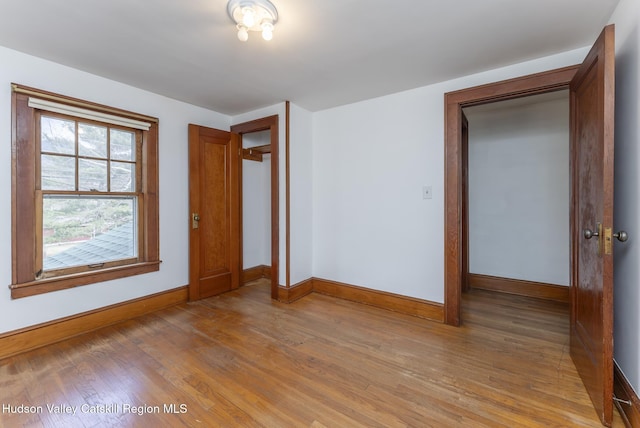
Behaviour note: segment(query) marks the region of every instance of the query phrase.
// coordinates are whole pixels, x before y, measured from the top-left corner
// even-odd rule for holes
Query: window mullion
[[[75,183],[75,190],[78,191],[80,187],[79,186],[79,169],[80,167],[78,154],[79,156],[79,130],[78,121],[74,121],[75,127]]]

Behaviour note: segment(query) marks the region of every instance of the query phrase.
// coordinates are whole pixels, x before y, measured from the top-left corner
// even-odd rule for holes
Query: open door
[[[189,257],[189,299],[193,301],[225,292],[240,287],[240,211],[238,170],[239,166],[239,134],[189,124],[189,201],[190,213],[189,226],[190,230]]]
[[[614,162],[614,25],[609,25],[604,29],[571,82],[570,87],[572,174],[572,216],[573,220],[572,241],[572,269],[570,338],[572,358],[603,424],[611,426],[613,411],[613,238],[616,234],[612,234],[613,220]]]
[[[443,246],[445,257],[445,324],[460,325],[460,295],[462,291],[464,247],[462,223],[464,193],[463,182],[463,130],[462,107],[560,90],[569,87],[571,116],[571,249],[571,312],[570,329],[571,355],[584,384],[603,423],[610,426],[613,413],[613,271],[612,239],[627,240],[624,232],[613,233],[614,121],[614,83],[615,78],[614,25],[606,26],[581,66],[563,68],[451,92],[445,94],[445,237]]]

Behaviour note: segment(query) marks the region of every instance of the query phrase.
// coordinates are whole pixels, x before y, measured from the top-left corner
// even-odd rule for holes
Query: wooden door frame
[[[279,115],[274,115],[242,123],[231,126],[231,132],[237,133],[240,137],[239,145],[242,149],[243,134],[268,130],[270,133],[271,157],[271,271],[271,299],[278,299],[279,279],[279,178],[278,170],[279,160],[279,154],[278,150],[279,146]],[[240,270],[242,273],[243,268],[242,264],[243,240],[242,171],[242,165],[239,169],[240,197]]]
[[[462,107],[467,107],[557,91],[567,89],[579,66],[575,65],[516,78],[446,93],[444,97],[445,119],[445,193],[444,274],[445,290],[444,300],[445,324],[457,326],[461,323],[461,297],[463,278],[463,253],[468,247],[462,227],[465,197],[463,183],[462,111]],[[574,221],[571,217],[571,228]]]
[[[462,177],[461,181],[462,187],[462,209],[461,213],[462,217],[462,234],[461,261],[462,265],[461,284],[461,292],[465,292],[469,290],[469,216],[469,186],[468,173],[469,151],[469,127],[467,118],[463,111],[461,111],[461,171]]]

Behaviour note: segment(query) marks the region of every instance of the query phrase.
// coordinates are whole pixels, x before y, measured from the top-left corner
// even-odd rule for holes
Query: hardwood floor
[[[598,419],[568,354],[568,305],[477,290],[464,295],[463,326],[458,328],[314,293],[289,305],[271,301],[269,280],[260,280],[224,295],[173,307],[50,346],[0,361],[0,427],[188,426],[343,427],[600,427]],[[46,406],[62,404],[77,408],[77,414],[57,414]],[[40,413],[16,414],[19,405],[32,406]],[[613,426],[624,426],[617,412]]]

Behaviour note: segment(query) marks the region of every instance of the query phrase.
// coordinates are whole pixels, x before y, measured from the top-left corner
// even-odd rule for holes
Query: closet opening
[[[553,92],[463,108],[462,154],[463,220],[463,259],[462,290],[481,289],[569,303],[569,296],[571,251],[570,204],[571,198],[570,177],[569,94],[567,89]]]
[[[271,278],[271,187],[270,183],[271,173],[271,155],[270,130],[265,130],[242,135],[242,145],[241,188],[242,196],[241,201],[242,225],[241,229],[242,245],[241,261],[242,277],[241,283],[244,284],[260,278]]]
[[[279,132],[278,128],[279,116],[274,115],[231,126],[231,131],[238,134],[240,138],[239,147],[241,160],[239,169],[240,209],[240,253],[241,285],[260,278],[269,278],[271,285],[271,299],[278,299],[279,277],[279,197],[278,186]]]
[[[445,286],[444,307],[446,324],[457,326],[461,324],[461,297],[466,246],[464,236],[468,231],[463,228],[465,211],[464,202],[463,173],[467,165],[463,157],[463,141],[466,131],[463,127],[463,108],[555,92],[567,89],[580,66],[571,66],[451,92],[445,94],[445,230],[444,242],[445,262]],[[499,229],[494,231],[497,235],[502,232]],[[528,233],[538,233],[538,231],[528,231]]]

